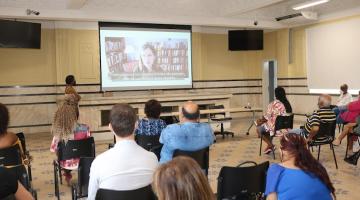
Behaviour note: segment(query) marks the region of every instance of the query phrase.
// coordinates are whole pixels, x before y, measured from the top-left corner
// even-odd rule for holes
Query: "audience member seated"
[[[65,91],[65,95],[69,94],[73,94],[75,97],[76,102],[78,103],[80,101],[81,97],[76,91],[74,88],[75,84],[76,86],[76,81],[74,76],[72,75],[68,75],[65,80],[66,84]]]
[[[30,193],[25,188],[9,170],[3,167],[0,167],[0,199],[8,199],[6,198],[12,195],[14,196],[16,200],[32,200],[34,199]]]
[[[163,145],[161,152],[161,156],[160,161],[162,163],[166,162],[172,159],[175,150],[196,151],[204,148],[210,146],[214,142],[215,138],[213,131],[211,127],[208,123],[200,123],[200,113],[198,105],[188,100],[183,106],[180,113],[180,124],[172,124],[167,126],[162,132],[160,137],[160,141]]]
[[[319,130],[320,122],[330,122],[336,120],[336,116],[335,114],[330,107],[331,103],[331,96],[326,94],[323,94],[319,96],[318,101],[318,105],[319,109],[314,111],[307,119],[305,124],[304,127],[290,130],[289,132],[291,133],[295,133],[301,135],[306,138],[308,142],[312,140]]]
[[[134,109],[130,106],[126,104],[118,104],[112,107],[110,114],[110,121],[109,128],[116,138],[116,143],[114,148],[110,149],[96,157],[92,164],[90,172],[90,177],[88,191],[88,200],[94,200],[98,189],[105,189],[121,191],[124,190],[133,190],[141,188],[151,184],[152,182],[152,176],[158,165],[158,160],[155,154],[145,150],[137,144],[134,139],[134,132],[137,120],[137,116]]]
[[[333,145],[337,146],[341,144],[342,139],[346,137],[349,134],[353,132],[353,129],[354,127],[359,125],[360,114],[359,113],[356,117],[356,121],[355,119],[354,122],[349,123],[345,125],[343,130],[341,134],[333,141]],[[352,102],[348,105],[349,111],[358,109],[360,112],[360,100]],[[349,148],[352,148],[352,140],[350,140],[351,144],[347,145],[349,146]]]
[[[272,164],[268,170],[267,177],[265,194],[268,200],[283,199],[311,199],[332,200],[331,193],[335,198],[335,190],[332,184],[325,168],[314,158],[309,150],[308,151],[306,140],[300,135],[290,133],[283,135],[280,141],[280,153],[282,162],[279,164]]]
[[[356,117],[360,115],[360,90],[359,93],[359,97],[354,101],[340,107],[334,108],[334,112],[340,112],[338,116],[337,117],[337,123],[339,124],[343,124],[354,123],[356,118]],[[339,111],[336,111],[337,110]]]
[[[213,193],[205,176],[202,170],[198,164],[192,159],[187,157],[179,156],[168,162],[160,166],[156,171],[154,175],[153,189],[159,200],[177,200],[215,200]]]
[[[70,139],[80,140],[90,137],[90,130],[88,125],[79,123],[78,120],[79,114],[79,110],[77,104],[77,100],[75,96],[71,94],[72,95],[66,95],[64,102],[58,109],[55,114],[53,123],[52,128],[53,139],[50,148],[50,152],[57,152],[57,147],[59,142],[63,140],[66,141]],[[65,180],[69,184],[72,177],[70,169],[71,170],[77,169],[79,163],[79,159],[72,159],[68,160],[59,161],[62,168],[69,169],[64,171]]]
[[[267,146],[263,152],[267,154],[271,152],[275,147],[272,143],[271,138],[271,136],[275,135],[274,129],[275,127],[275,123],[277,116],[286,114],[287,113],[292,113],[292,108],[288,100],[287,101],[285,90],[281,87],[277,87],[275,90],[275,94],[276,100],[275,100],[268,105],[266,113],[262,118],[257,120],[256,123],[257,127],[256,129],[258,136],[263,135],[263,139],[267,145]]]
[[[26,158],[24,152],[23,153],[21,142],[18,137],[14,133],[10,132],[8,132],[9,118],[9,112],[7,108],[4,104],[0,103],[0,149],[8,148],[17,145],[19,145],[20,149],[21,149],[22,155],[23,158],[25,163],[23,164],[26,164]]]
[[[348,85],[346,84],[344,84],[340,86],[340,96],[338,100],[337,101],[336,106],[344,106],[350,103],[351,101],[352,103],[352,96],[349,92],[348,94]]]
[[[136,135],[151,135],[160,136],[162,130],[166,127],[166,123],[161,119],[160,120],[161,108],[161,104],[156,100],[152,99],[145,103],[145,107],[144,112],[145,110],[146,117],[138,121],[138,126],[135,132]]]

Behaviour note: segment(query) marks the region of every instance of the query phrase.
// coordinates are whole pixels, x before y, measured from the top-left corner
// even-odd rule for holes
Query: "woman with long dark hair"
[[[256,123],[257,129],[256,129],[259,136],[262,135],[264,136],[263,139],[266,144],[267,142],[267,146],[265,149],[264,153],[269,154],[275,147],[272,143],[270,137],[277,133],[274,132],[275,127],[275,123],[277,116],[286,114],[287,113],[292,113],[292,108],[289,102],[286,97],[285,89],[281,87],[277,87],[275,90],[275,95],[276,99],[268,105],[266,113],[262,118],[257,120]]]
[[[335,199],[335,189],[332,184],[325,168],[315,159],[307,148],[306,141],[302,136],[296,134],[290,133],[288,134],[284,134],[280,140],[280,144],[281,164],[272,164],[268,170],[267,177],[266,189],[265,193],[268,200],[285,199],[315,199],[328,200]]]

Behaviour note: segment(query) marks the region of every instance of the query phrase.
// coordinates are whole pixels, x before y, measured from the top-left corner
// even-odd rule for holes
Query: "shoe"
[[[360,156],[360,151],[359,151],[354,154],[344,159],[344,161],[348,163],[356,166],[357,164],[357,162]]]

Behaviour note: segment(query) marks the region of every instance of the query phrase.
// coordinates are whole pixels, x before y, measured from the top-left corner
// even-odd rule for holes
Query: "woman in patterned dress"
[[[281,87],[277,87],[275,90],[275,95],[276,99],[268,105],[266,114],[260,119],[259,118],[256,122],[257,128],[256,130],[258,135],[264,135],[263,139],[266,144],[267,142],[267,147],[265,148],[264,153],[268,154],[269,153],[275,148],[271,141],[270,136],[272,136],[277,133],[274,132],[275,126],[276,117],[280,115],[283,115],[287,113],[292,113],[292,108],[289,102],[286,97],[285,89]]]
[[[50,148],[50,152],[57,152],[58,143],[62,140],[66,141],[70,139],[80,140],[90,137],[90,130],[88,125],[79,123],[78,121],[79,113],[79,109],[78,109],[76,96],[72,94],[65,95],[65,100],[63,104],[59,107],[55,114],[51,132],[53,133],[53,139]],[[71,159],[65,160],[60,161],[61,168],[65,168],[64,173],[65,178],[68,184],[69,184],[72,177],[71,174],[71,170],[77,169],[79,163],[79,159]]]

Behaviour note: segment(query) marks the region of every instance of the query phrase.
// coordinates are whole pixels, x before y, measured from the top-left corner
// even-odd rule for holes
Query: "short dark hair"
[[[347,92],[348,90],[348,85],[346,84],[342,84],[344,85],[341,85],[340,89],[344,92]]]
[[[129,136],[134,133],[135,124],[137,120],[137,116],[135,111],[130,105],[126,104],[117,104],[112,107],[112,109],[110,113],[110,123],[116,135],[120,137],[125,137]]]
[[[183,107],[182,109],[182,113],[185,118],[191,120],[195,120],[199,118],[200,116],[200,112],[198,108],[194,113],[191,113],[187,112]]]
[[[65,83],[69,85],[74,83],[75,79],[74,75],[70,75],[66,76],[65,82],[67,82]]]
[[[2,135],[6,133],[8,128],[9,120],[9,112],[7,108],[4,104],[0,103],[0,135]]]
[[[144,108],[145,113],[148,118],[154,118],[156,119],[160,117],[161,111],[162,106],[161,106],[160,102],[154,99],[152,99],[148,101],[145,104],[145,110]]]

